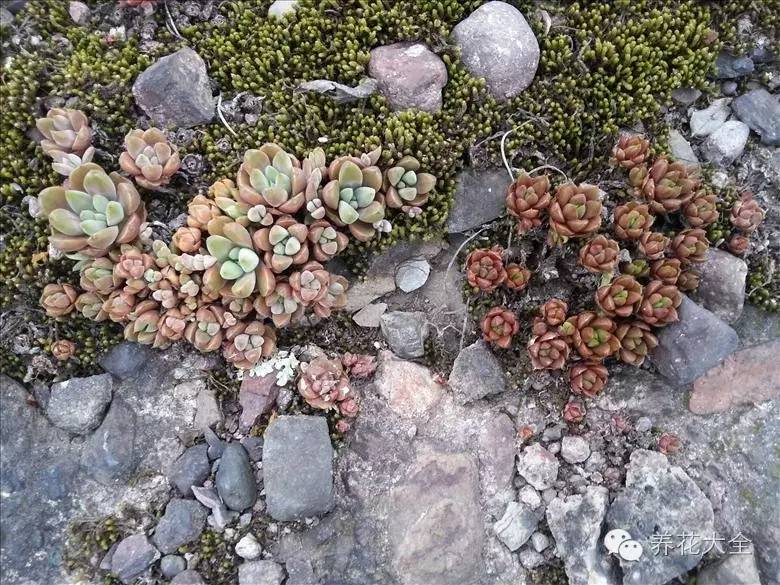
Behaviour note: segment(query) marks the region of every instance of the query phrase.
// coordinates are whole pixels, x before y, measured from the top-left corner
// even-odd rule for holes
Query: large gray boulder
[[[737,116],[753,130],[759,134],[763,143],[772,146],[780,146],[780,96],[771,94],[765,88],[757,88],[735,99],[733,104],[733,108]]]
[[[49,420],[57,427],[68,432],[81,435],[87,434],[99,426],[106,410],[111,401],[113,381],[110,374],[102,374],[83,378],[72,378],[52,385],[50,398],[46,409]]]
[[[453,29],[453,37],[456,44],[461,50],[461,57],[466,67],[474,76],[485,78],[489,90],[498,100],[506,100],[519,94],[530,85],[534,78],[537,70],[540,54],[539,44],[532,30],[521,12],[509,4],[498,1],[491,1],[482,5]]]
[[[712,247],[708,252],[706,262],[700,265],[701,277],[700,284],[696,292],[698,300],[703,306],[728,323],[732,323],[738,319],[743,311],[745,296],[745,285],[748,269],[746,262],[729,253]]]
[[[469,168],[462,171],[458,175],[453,207],[451,208],[447,227],[448,234],[465,232],[497,218],[504,212],[506,195],[510,182],[506,169],[497,169],[477,170]]]
[[[369,75],[377,80],[380,92],[388,99],[391,109],[396,110],[417,109],[433,113],[439,111],[442,105],[442,88],[446,85],[448,77],[446,68],[442,60],[422,43],[399,42],[395,44],[377,47],[370,52]]]
[[[501,364],[482,340],[478,341],[460,351],[454,363],[449,379],[449,385],[459,403],[469,403],[487,396],[503,392],[507,389],[506,380]]]

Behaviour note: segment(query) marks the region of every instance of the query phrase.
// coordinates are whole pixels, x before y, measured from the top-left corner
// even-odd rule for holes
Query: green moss
[[[777,261],[768,251],[749,258],[748,262],[749,268],[747,282],[747,291],[748,299],[754,304],[769,312],[780,312],[780,272],[777,266]]]

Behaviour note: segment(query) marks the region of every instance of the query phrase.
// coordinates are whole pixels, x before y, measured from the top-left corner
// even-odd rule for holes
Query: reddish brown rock
[[[375,385],[380,396],[384,398],[393,411],[406,418],[427,418],[444,394],[444,389],[433,379],[429,370],[423,366],[396,358],[391,352],[383,351],[379,357],[379,364],[375,379]]]
[[[270,411],[278,395],[279,388],[276,384],[276,374],[273,373],[260,377],[246,375],[242,382],[239,393],[239,402],[243,408],[240,418],[240,428],[244,431],[249,430],[255,423],[258,417]]]

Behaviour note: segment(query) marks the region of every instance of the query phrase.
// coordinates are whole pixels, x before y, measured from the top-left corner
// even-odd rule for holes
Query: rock
[[[71,18],[75,24],[80,25],[86,24],[90,16],[90,10],[88,6],[82,2],[75,0],[70,0],[68,7],[68,11]]]
[[[428,332],[426,322],[425,314],[421,312],[410,312],[395,311],[383,314],[380,321],[382,333],[389,346],[397,356],[405,359],[422,357],[425,351],[424,342]]]
[[[458,175],[453,205],[450,211],[447,228],[449,234],[465,232],[497,218],[504,213],[506,193],[510,183],[507,173],[504,169],[498,169],[476,170],[471,167],[462,171]]]
[[[251,533],[248,533],[238,541],[235,547],[236,554],[242,558],[248,560],[253,560],[258,558],[262,552],[262,547]]]
[[[523,567],[529,570],[533,570],[543,564],[545,560],[543,556],[534,550],[526,548],[519,553],[519,558]]]
[[[544,533],[540,532],[535,532],[531,537],[531,544],[534,550],[540,553],[548,548],[550,544],[549,538]]]
[[[444,393],[443,387],[434,381],[428,369],[417,364],[396,358],[391,352],[385,351],[380,353],[374,382],[380,396],[384,398],[389,406],[395,413],[408,418],[424,418],[431,414],[434,408],[440,401]]]
[[[125,583],[131,583],[161,557],[160,553],[149,541],[145,534],[139,533],[123,539],[118,545],[111,558],[111,572]]]
[[[81,459],[81,464],[96,481],[106,484],[127,480],[135,469],[141,455],[135,450],[136,426],[136,414],[123,399],[117,396],[113,400],[103,421],[96,431],[87,438]]]
[[[484,426],[480,427],[477,442],[479,459],[480,479],[483,494],[489,498],[499,495],[511,493],[515,467],[515,442],[516,432],[513,422],[506,414],[500,413],[495,416],[491,416]],[[508,497],[501,502],[509,501]]]
[[[290,13],[295,12],[298,6],[298,0],[275,0],[270,6],[268,10],[268,17],[281,18]]]
[[[616,584],[618,581],[600,548],[601,533],[609,501],[609,494],[606,488],[588,485],[584,494],[571,495],[565,498],[556,498],[550,502],[546,512],[547,522],[553,537],[558,554],[564,561],[565,569],[570,585]]]
[[[395,280],[397,288],[407,293],[414,291],[425,285],[431,271],[431,267],[427,260],[423,258],[415,258],[402,262],[398,267],[395,274]]]
[[[269,560],[263,560],[261,561],[251,561],[245,562],[239,565],[238,578],[238,585],[281,585],[285,576],[284,570],[281,565]]]
[[[717,79],[729,79],[738,78],[749,74],[754,71],[754,63],[749,57],[743,56],[735,56],[725,51],[721,51],[716,59]]]
[[[538,508],[542,504],[542,500],[539,494],[536,489],[529,485],[524,485],[519,491],[518,496],[520,501],[528,505],[533,508]]]
[[[689,534],[705,536],[715,534],[713,506],[693,480],[679,467],[671,466],[666,456],[655,451],[637,450],[632,453],[627,467],[625,488],[620,492],[611,505],[607,515],[608,529],[624,529],[641,545],[645,552],[640,562],[620,561],[623,572],[623,585],[662,585],[685,574],[700,562],[703,550],[694,548],[682,552],[682,547],[670,547],[666,554],[652,555],[652,537],[659,535],[674,535]]]
[[[509,502],[502,518],[494,524],[493,528],[496,535],[512,552],[516,551],[527,542],[536,529],[539,521],[539,517],[535,511],[527,505],[516,502]]]
[[[470,456],[460,453],[443,453],[425,447],[418,454],[404,479],[390,490],[388,505],[388,539],[390,547],[390,566],[401,585],[430,585],[471,584],[476,582],[481,570],[484,535],[479,500],[477,466]]]
[[[14,20],[14,15],[8,10],[4,7],[0,7],[0,28],[4,28],[9,27],[13,24]]]
[[[669,129],[668,141],[670,152],[675,159],[686,162],[691,165],[698,165],[699,163],[698,159],[691,146],[681,133],[675,129]]]
[[[706,308],[728,323],[733,323],[739,318],[743,310],[745,295],[745,285],[748,269],[745,261],[727,252],[711,247],[707,254],[706,262],[698,266],[701,272],[701,279],[699,287],[696,292],[698,301]]]
[[[347,293],[347,304],[343,310],[352,313],[356,312],[377,299],[385,295],[395,291],[395,278],[391,275],[377,275],[360,282],[351,283]]]
[[[205,508],[196,501],[174,498],[167,505],[164,514],[158,523],[153,536],[153,542],[160,551],[165,554],[174,553],[180,546],[197,540],[205,527],[207,512]]]
[[[590,447],[587,440],[579,436],[570,436],[563,437],[561,444],[561,455],[565,461],[572,464],[581,463],[587,460],[590,455]]]
[[[160,569],[164,577],[171,579],[186,570],[187,566],[187,562],[183,557],[176,555],[166,555],[161,560],[160,565]]]
[[[705,158],[712,163],[716,165],[725,167],[730,165],[743,153],[749,134],[749,129],[747,125],[742,122],[734,120],[730,120],[708,137],[703,146],[703,153]]]
[[[476,77],[485,78],[489,91],[500,101],[506,100],[519,94],[531,84],[535,76],[539,62],[540,50],[536,37],[521,12],[506,2],[493,1],[483,4],[453,28],[453,38],[456,44],[461,50],[461,59],[468,70]]]
[[[124,341],[113,347],[109,351],[102,355],[98,361],[101,367],[105,370],[121,380],[123,380],[135,377],[141,370],[144,364],[148,362],[153,350],[148,346],[128,341]]]
[[[766,343],[739,351],[726,358],[722,365],[717,366],[695,381],[689,403],[690,410],[697,414],[710,414],[724,411],[735,406],[757,403],[780,397],[780,366],[777,361],[780,351],[780,338]]]
[[[754,555],[751,551],[749,554],[728,554],[721,559],[699,570],[696,581],[697,585],[762,585]]]
[[[715,315],[684,296],[682,304],[678,309],[679,320],[657,331],[659,345],[651,352],[651,360],[661,374],[678,385],[687,385],[718,364],[737,348],[738,338],[734,330]]]
[[[332,466],[333,453],[326,420],[322,417],[298,415],[279,417],[266,429],[264,451],[264,477],[267,511],[275,519],[280,521],[297,520],[326,513],[332,508],[334,501]]]
[[[82,435],[87,434],[98,427],[103,419],[104,414],[111,401],[113,382],[110,374],[101,374],[82,378],[74,378],[56,383],[52,387],[47,409],[47,415],[52,424],[63,430],[76,434]]]
[[[226,443],[218,437],[210,427],[206,427],[202,429],[205,440],[208,446],[208,455],[210,460],[215,460],[221,457],[225,449]]]
[[[559,464],[557,458],[540,444],[536,443],[524,448],[523,453],[518,457],[517,467],[518,473],[532,486],[538,490],[544,490],[552,487],[557,479]]]
[[[241,441],[242,446],[245,448],[251,461],[257,462],[262,460],[263,447],[264,443],[262,437],[257,437],[249,436],[243,438]]]
[[[507,390],[506,380],[502,366],[483,340],[479,340],[473,344],[461,350],[454,362],[448,383],[458,401],[462,404],[473,402],[490,395],[503,392]]]
[[[181,494],[186,497],[192,495],[192,486],[202,486],[205,481],[210,475],[211,467],[207,454],[208,448],[206,443],[193,446],[187,449],[173,465],[169,473],[169,481],[174,484]]]
[[[220,464],[216,474],[215,484],[220,497],[226,506],[230,509],[240,512],[253,506],[257,499],[257,488],[253,470],[246,450],[239,443],[230,443],[226,447],[220,460]]]
[[[195,429],[202,429],[206,427],[212,427],[223,421],[223,417],[214,391],[207,388],[202,388],[199,392],[197,397],[196,404]]]
[[[271,411],[273,407],[279,392],[279,387],[276,383],[276,373],[272,372],[264,376],[245,375],[239,390],[239,403],[243,406],[239,422],[239,428],[244,432],[249,431],[259,417]]]
[[[187,570],[180,573],[171,581],[170,585],[206,585],[205,581],[202,578],[198,572],[194,570]]]
[[[772,146],[780,146],[780,97],[770,94],[765,88],[757,88],[735,99],[733,105],[734,111],[741,121],[745,123],[760,136],[763,143]]]
[[[387,303],[374,303],[366,306],[353,315],[353,320],[358,326],[366,328],[378,328],[380,325],[382,316],[387,310]]]
[[[738,88],[738,84],[733,81],[724,81],[721,86],[721,90],[722,94],[728,96],[733,96],[737,94]]]
[[[370,50],[369,75],[377,80],[380,92],[386,97],[392,110],[397,111],[411,109],[417,109],[432,113],[440,111],[442,104],[442,88],[446,85],[448,78],[446,66],[438,56],[421,43],[401,42],[390,45],[382,46]]]
[[[685,106],[689,106],[696,102],[702,94],[700,90],[690,87],[684,87],[672,91],[672,99],[678,104]]]
[[[722,98],[713,101],[706,109],[698,110],[692,112],[690,119],[691,136],[696,137],[704,137],[708,136],[720,128],[727,120],[731,112],[729,105],[732,99],[726,98]]]
[[[378,82],[374,79],[367,77],[362,77],[356,86],[350,86],[326,79],[320,79],[307,81],[299,84],[295,90],[306,93],[313,92],[325,95],[335,102],[340,104],[353,102],[359,100],[365,100],[378,91]]]
[[[153,121],[157,126],[169,128],[188,128],[209,123],[214,117],[215,105],[205,64],[199,55],[189,47],[185,47],[172,54],[161,58],[138,76],[133,86],[133,94],[138,105]]]
[[[288,575],[285,585],[310,585],[320,583],[314,573],[311,563],[305,559],[290,559],[284,564]]]

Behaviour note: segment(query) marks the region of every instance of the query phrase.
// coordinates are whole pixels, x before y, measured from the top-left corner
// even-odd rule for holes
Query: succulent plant
[[[578,423],[583,421],[587,412],[584,405],[581,400],[575,399],[571,399],[564,407],[562,414],[564,420],[570,423]]]
[[[157,325],[159,333],[156,337],[153,346],[157,348],[167,347],[170,343],[178,341],[182,339],[184,335],[188,320],[182,311],[178,307],[173,307],[166,310],[161,314]]]
[[[114,271],[115,265],[114,261],[107,257],[101,257],[84,261],[81,267],[80,274],[80,287],[86,291],[97,293],[104,296],[108,296],[112,292],[122,283],[114,278]]]
[[[225,330],[225,339],[223,354],[226,360],[238,368],[246,370],[256,365],[261,359],[271,356],[276,348],[276,334],[273,328],[259,321],[244,322],[240,321]]]
[[[513,338],[519,330],[519,324],[515,315],[510,310],[505,307],[493,307],[488,312],[483,319],[481,323],[482,336],[484,340],[505,349],[509,347]]]
[[[699,191],[694,196],[692,200],[683,207],[683,212],[689,225],[695,228],[706,226],[715,223],[719,217],[716,198],[715,194]]]
[[[606,367],[601,362],[589,360],[576,363],[571,366],[569,370],[569,380],[571,389],[574,394],[592,398],[601,393],[605,386],[608,378],[608,372]]]
[[[671,251],[675,257],[686,263],[702,263],[706,261],[707,254],[709,247],[709,242],[703,229],[697,228],[691,228],[679,232],[673,239],[671,243]]]
[[[224,335],[223,329],[224,321],[224,310],[220,307],[213,305],[200,307],[195,314],[193,320],[186,325],[184,336],[187,340],[190,343],[201,352],[209,352],[214,351],[221,346]]]
[[[637,240],[649,231],[656,218],[650,212],[649,205],[634,202],[629,203],[615,207],[613,216],[614,230],[617,237],[621,239],[633,240]]]
[[[494,290],[505,282],[507,278],[507,273],[504,267],[502,257],[502,251],[499,247],[494,247],[489,249],[477,249],[471,252],[466,260],[466,274],[468,283],[475,288],[485,292],[490,292]]]
[[[649,325],[660,327],[678,320],[678,315],[676,310],[680,305],[682,301],[682,296],[678,288],[674,285],[669,285],[657,280],[653,280],[645,286],[643,300],[642,304],[638,313],[639,318]]]
[[[228,283],[233,283],[230,287],[230,294],[238,298],[247,298],[255,291],[264,268],[257,253],[254,248],[251,236],[247,229],[234,221],[221,227],[221,233],[210,235],[206,240],[206,246],[210,254],[217,259],[217,263],[206,271],[203,281],[208,290],[219,291]]]
[[[300,270],[291,274],[289,278],[289,284],[297,301],[305,306],[321,301],[327,293],[330,282],[331,275],[320,263],[312,261],[304,265]]]
[[[638,320],[632,320],[632,321],[620,323],[615,332],[616,337],[620,340],[621,346],[618,356],[621,361],[638,367],[643,363],[649,352],[657,346],[658,341],[651,328],[648,324]]]
[[[83,112],[79,110],[62,108],[53,108],[47,112],[46,117],[35,120],[38,131],[45,137],[41,142],[41,146],[44,152],[56,160],[62,155],[74,154],[82,159],[91,147],[93,134],[89,124],[89,120]],[[89,162],[87,159],[82,162]]]
[[[253,236],[253,240],[256,247],[265,253],[264,259],[266,264],[276,274],[282,273],[293,265],[305,264],[309,257],[309,248],[307,239],[309,234],[308,228],[290,216],[279,216],[271,227],[265,227],[256,231]]]
[[[75,305],[76,310],[86,318],[95,321],[100,322],[107,319],[108,315],[103,308],[106,299],[95,293],[89,292],[80,294],[76,300]]]
[[[134,308],[130,317],[130,322],[125,326],[124,333],[126,339],[135,342],[146,345],[153,345],[159,336],[158,330],[160,317],[159,305],[154,300],[144,300]],[[162,343],[160,346],[165,347]]]
[[[262,205],[273,215],[291,215],[296,213],[305,205],[307,180],[298,160],[276,144],[266,143],[258,149],[253,149],[246,151],[243,162],[239,170],[236,183],[239,190],[239,199],[250,207]]]
[[[222,302],[224,309],[238,319],[242,319],[248,316],[253,310],[253,299],[249,298],[243,298],[243,299],[227,297],[223,297]]]
[[[515,263],[511,263],[506,266],[507,277],[504,283],[506,287],[517,292],[523,291],[528,285],[531,277],[531,273],[525,266]]]
[[[308,239],[310,243],[312,254],[317,261],[322,262],[327,262],[340,253],[347,247],[349,239],[347,235],[337,230],[326,220],[316,220],[308,228]]]
[[[619,259],[620,249],[619,244],[614,240],[603,235],[598,235],[582,246],[579,252],[579,256],[580,264],[589,271],[596,274],[607,273],[611,273],[617,265]]]
[[[601,195],[597,186],[586,184],[576,185],[572,183],[566,183],[557,188],[550,207],[550,224],[553,240],[565,242],[570,237],[584,237],[596,231],[601,224],[601,212],[602,208]]]
[[[103,309],[111,321],[118,323],[122,323],[128,320],[130,314],[133,310],[138,300],[135,294],[122,290],[118,290],[111,293],[103,305]]]
[[[68,284],[47,284],[43,290],[39,302],[49,317],[60,318],[69,314],[76,308],[75,304],[78,297],[78,293],[74,287]]]
[[[749,248],[750,244],[750,240],[746,236],[739,234],[735,234],[728,240],[727,246],[730,252],[735,255],[740,256],[746,253]]]
[[[422,207],[427,201],[430,193],[436,185],[436,177],[428,173],[419,173],[420,165],[418,160],[411,156],[404,156],[397,164],[387,170],[384,174],[383,190],[385,194],[385,200],[388,207],[396,209],[400,209],[405,206]]]
[[[375,372],[377,365],[375,357],[370,355],[360,354],[346,353],[341,356],[342,364],[351,377],[360,378],[366,378]]]
[[[693,268],[689,268],[682,271],[679,276],[676,283],[677,287],[682,291],[695,291],[699,286],[701,278],[701,272]]]
[[[673,454],[681,449],[681,443],[680,438],[671,433],[665,432],[660,435],[658,442],[658,450],[665,455]]]
[[[642,193],[655,213],[666,214],[678,211],[692,199],[700,183],[697,175],[682,162],[670,162],[664,158],[658,158],[650,169],[641,188]]]
[[[333,310],[341,309],[345,307],[347,302],[347,297],[348,281],[342,276],[331,274],[329,284],[325,295],[321,300],[314,303],[312,307],[316,315],[322,318],[326,318],[330,316]]]
[[[138,236],[141,224],[145,221],[146,211],[138,193],[131,182],[114,173],[109,176],[98,165],[87,163],[74,170],[69,179],[70,187],[50,187],[40,192],[39,199],[43,213],[48,220],[51,228],[50,243],[56,248],[66,253],[77,252],[85,256],[97,257],[106,255],[113,246],[133,242]]]
[[[319,357],[306,364],[301,365],[302,373],[298,383],[298,391],[307,403],[312,407],[323,410],[329,410],[333,408],[337,408],[339,403],[347,399],[351,393],[348,377],[339,360]]]
[[[627,317],[631,315],[638,309],[642,299],[643,291],[643,287],[633,276],[627,275],[621,275],[611,282],[600,287],[596,293],[596,301],[598,305],[606,315],[611,316]]]
[[[755,230],[762,222],[765,216],[765,211],[759,205],[750,192],[745,192],[732,208],[730,216],[731,223],[737,228],[749,233]]]
[[[359,411],[359,405],[357,401],[353,398],[348,398],[338,403],[338,409],[339,413],[343,416],[352,418],[356,417]]]
[[[528,351],[531,362],[534,369],[545,369],[554,370],[563,369],[569,356],[570,349],[564,338],[554,331],[549,331],[539,336],[532,337],[529,343]]]
[[[506,198],[506,207],[509,214],[517,218],[517,232],[522,234],[542,224],[542,213],[550,207],[551,201],[549,178],[545,175],[534,177],[522,173],[509,187]]]
[[[620,263],[620,273],[630,275],[638,279],[649,276],[650,272],[650,267],[647,260],[639,258],[629,262],[624,262]]]
[[[613,149],[612,154],[614,162],[621,167],[629,170],[643,164],[649,154],[650,146],[650,142],[643,135],[631,135],[625,134],[620,137],[618,142]]]
[[[651,277],[667,284],[676,284],[682,272],[680,259],[675,258],[664,258],[653,261],[651,264]]]
[[[565,322],[568,305],[563,301],[556,298],[552,298],[547,301],[540,307],[539,316],[535,317],[532,326],[532,334],[535,336],[540,336],[552,329],[556,329]]]
[[[138,185],[151,190],[158,190],[169,183],[172,176],[179,170],[181,163],[177,147],[169,142],[163,132],[156,128],[150,128],[146,130],[135,129],[130,131],[125,137],[125,151],[121,153],[119,160],[120,168],[134,178]]]
[[[581,357],[587,359],[602,360],[618,352],[620,348],[620,342],[614,334],[617,325],[610,317],[600,316],[593,312],[585,311],[568,319],[561,327],[565,335],[571,335],[573,345]]]
[[[641,253],[649,260],[661,259],[670,243],[670,239],[661,233],[659,232],[645,232],[640,238],[638,246]]]
[[[273,290],[266,295],[260,295],[255,299],[254,304],[255,311],[260,315],[267,318],[271,318],[274,324],[278,328],[282,328],[295,321],[301,318],[305,309],[304,305],[296,299],[292,288],[289,283],[281,281],[277,281]]]
[[[155,263],[153,257],[140,251],[138,248],[128,245],[123,245],[120,249],[120,254],[116,263],[113,268],[113,277],[115,281],[119,283],[124,282],[124,291],[134,294],[138,294],[147,288],[148,284],[145,278],[146,272],[154,267]]]
[[[222,211],[216,203],[214,199],[200,195],[196,195],[188,204],[187,226],[208,231],[208,227],[210,222],[224,216]]]
[[[50,348],[50,352],[55,359],[62,362],[68,360],[75,355],[76,346],[73,341],[66,339],[62,339],[54,342]]]
[[[187,226],[179,227],[172,237],[172,242],[174,246],[184,253],[197,253],[200,249],[202,242],[202,233],[201,229]]]
[[[73,153],[66,153],[59,151],[51,151],[49,154],[53,160],[52,167],[58,174],[68,177],[77,168],[83,164],[92,162],[95,152],[94,147],[90,146],[86,150],[81,156]]]

